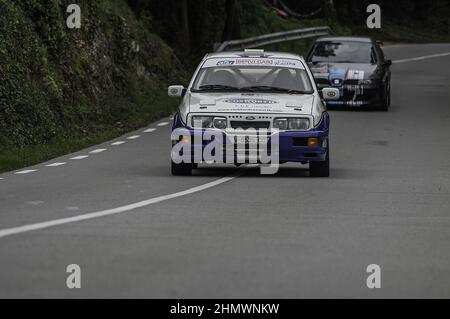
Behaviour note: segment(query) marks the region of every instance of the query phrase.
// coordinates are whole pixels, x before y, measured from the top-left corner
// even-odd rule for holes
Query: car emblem
[[[246,120],[250,121],[254,121],[256,118],[252,116],[248,116],[247,118],[246,116]]]

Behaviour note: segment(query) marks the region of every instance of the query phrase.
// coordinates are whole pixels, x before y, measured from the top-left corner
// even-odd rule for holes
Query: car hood
[[[220,93],[191,93],[190,100],[189,112],[194,113],[242,113],[249,114],[288,114],[311,115],[314,102],[314,95],[282,94],[258,94],[230,93],[226,94]]]
[[[332,79],[351,80],[363,80],[370,79],[377,70],[377,65],[368,64],[346,63],[322,63],[312,64],[312,62],[309,66],[316,79],[327,79],[334,80]]]

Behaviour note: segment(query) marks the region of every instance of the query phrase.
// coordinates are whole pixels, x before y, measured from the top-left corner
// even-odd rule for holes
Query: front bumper
[[[313,130],[305,131],[282,131],[273,134],[268,137],[268,142],[263,151],[259,146],[247,145],[243,148],[236,147],[232,148],[226,147],[231,143],[235,142],[237,137],[231,136],[224,132],[219,132],[215,131],[215,134],[222,134],[222,139],[224,143],[222,151],[223,157],[223,163],[252,163],[259,162],[261,151],[265,154],[273,155],[277,154],[278,162],[280,163],[295,162],[306,163],[318,161],[325,161],[328,150],[329,140],[329,131],[330,119],[328,113],[325,113],[321,124]],[[183,136],[171,137],[176,138],[172,142],[173,146],[188,135],[191,148],[191,163],[200,163],[205,161],[203,154],[205,149],[212,141],[208,138],[204,138],[206,130],[197,130],[184,126],[177,113],[174,119],[173,130],[182,128]],[[313,138],[318,140],[317,146],[308,146],[308,140]]]
[[[381,85],[374,84],[372,85],[347,85],[336,86],[332,87],[339,89],[341,97],[338,101],[326,101],[326,105],[329,107],[361,107],[378,106],[382,104],[383,100]],[[320,84],[319,87],[321,89],[328,87],[331,85]]]

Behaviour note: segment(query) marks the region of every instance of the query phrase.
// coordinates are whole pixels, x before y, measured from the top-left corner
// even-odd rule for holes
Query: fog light
[[[191,139],[190,136],[184,136],[182,140],[183,143],[185,144],[189,144],[191,143]]]
[[[318,147],[319,145],[319,139],[317,138],[309,138],[308,141],[308,146],[311,147]]]

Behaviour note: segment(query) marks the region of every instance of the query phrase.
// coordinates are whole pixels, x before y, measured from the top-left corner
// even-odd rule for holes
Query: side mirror
[[[392,60],[386,60],[384,63],[385,66],[392,66],[393,63]]]
[[[168,91],[168,96],[171,97],[182,97],[185,95],[186,91],[187,90],[183,87],[185,86],[177,85],[173,85],[175,86],[169,86]]]
[[[381,40],[377,40],[376,43],[380,46],[384,46],[384,42]]]
[[[324,88],[322,91],[324,101],[325,100],[339,100],[340,98],[340,93],[339,89],[333,88]]]

